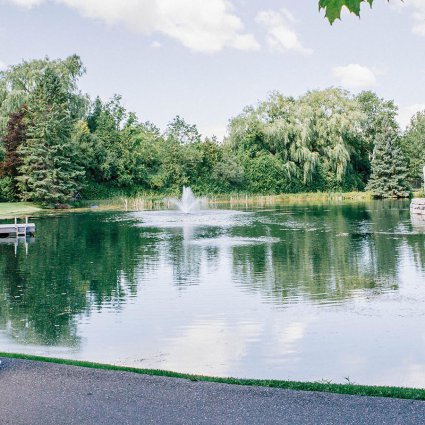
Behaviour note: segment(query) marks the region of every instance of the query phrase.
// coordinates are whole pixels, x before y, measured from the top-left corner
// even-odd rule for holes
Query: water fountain
[[[201,206],[206,203],[206,198],[196,198],[193,193],[190,187],[183,187],[183,188],[182,195],[181,199],[172,198],[168,200],[172,205],[176,206],[182,213],[187,214],[193,213],[200,210]]]
[[[184,236],[184,240],[188,241],[192,239],[192,234],[195,229],[200,228],[216,227],[226,229],[232,226],[237,222],[241,223],[244,219],[248,219],[249,213],[233,210],[228,210],[212,206],[209,209],[208,199],[204,197],[196,197],[193,193],[190,187],[183,187],[181,198],[166,198],[165,203],[168,207],[168,209],[157,211],[159,210],[134,212],[130,214],[138,220],[138,226],[147,228],[178,229],[183,229]]]

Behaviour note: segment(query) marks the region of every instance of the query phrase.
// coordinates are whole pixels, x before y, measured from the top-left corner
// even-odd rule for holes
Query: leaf
[[[319,10],[325,9],[325,16],[329,21],[332,24],[336,19],[340,19],[341,11],[344,6],[352,13],[360,17],[360,11],[361,3],[366,2],[371,6],[372,6],[374,0],[319,0]]]

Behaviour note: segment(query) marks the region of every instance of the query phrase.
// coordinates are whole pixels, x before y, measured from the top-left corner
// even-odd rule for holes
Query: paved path
[[[147,376],[124,372],[106,371],[45,363],[17,360],[1,359],[0,376],[0,425],[61,425],[194,424],[292,424],[341,424],[345,425],[356,424],[380,425],[393,424],[425,424],[425,402],[392,399],[337,395],[324,393],[297,392],[288,390],[253,387],[245,387],[213,383],[195,382],[179,379]]]

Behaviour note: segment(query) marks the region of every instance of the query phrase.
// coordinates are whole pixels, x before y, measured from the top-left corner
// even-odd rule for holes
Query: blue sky
[[[0,67],[39,57],[62,58],[74,53],[80,55],[88,71],[81,81],[81,90],[106,99],[117,93],[121,94],[128,109],[136,112],[142,120],[151,120],[162,128],[177,114],[199,127],[204,134],[223,136],[229,118],[238,114],[244,106],[265,98],[270,91],[278,90],[287,95],[299,96],[308,90],[337,86],[356,92],[372,88],[382,97],[394,99],[400,108],[400,121],[403,126],[417,109],[425,109],[425,0],[391,0],[389,5],[385,0],[375,0],[375,8],[363,7],[361,20],[347,13],[331,27],[317,8],[318,0],[19,0],[0,0]]]

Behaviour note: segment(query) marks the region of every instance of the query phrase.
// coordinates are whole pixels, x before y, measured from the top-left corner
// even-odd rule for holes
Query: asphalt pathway
[[[148,376],[125,372],[108,371],[22,360],[1,359],[0,374],[0,425],[75,425],[180,424],[292,424],[341,424],[345,425],[356,424],[391,424],[410,425],[425,424],[425,402],[383,398],[363,397],[256,387],[248,387],[214,383],[196,382],[180,379]]]

